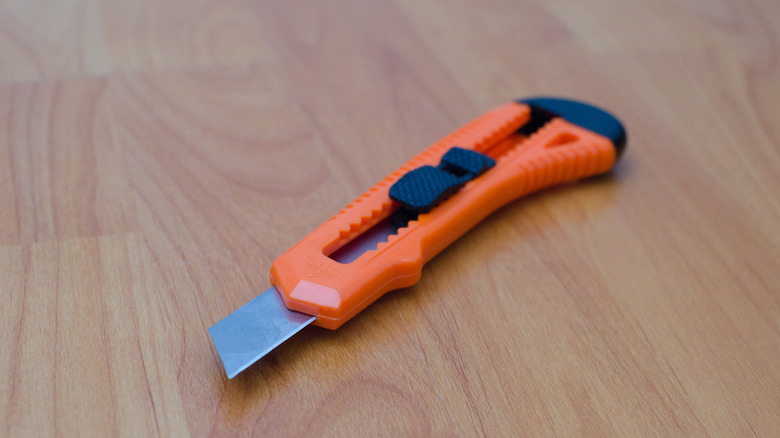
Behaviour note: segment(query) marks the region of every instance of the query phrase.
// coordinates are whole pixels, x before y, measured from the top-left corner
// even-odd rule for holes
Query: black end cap
[[[535,131],[552,118],[557,116],[606,137],[611,140],[616,152],[616,160],[621,156],[626,146],[627,136],[623,124],[615,117],[606,111],[586,103],[568,99],[549,97],[533,97],[535,98],[520,99],[516,102],[530,105],[532,113],[530,122],[519,131],[529,134],[526,130]]]

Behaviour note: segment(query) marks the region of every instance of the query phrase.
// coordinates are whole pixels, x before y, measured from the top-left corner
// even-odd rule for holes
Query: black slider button
[[[427,213],[443,201],[459,190],[464,184],[480,175],[495,165],[495,161],[488,156],[475,151],[457,147],[453,147],[445,153],[437,167],[426,165],[408,172],[391,186],[389,193],[390,198],[399,203],[406,209],[419,213]]]

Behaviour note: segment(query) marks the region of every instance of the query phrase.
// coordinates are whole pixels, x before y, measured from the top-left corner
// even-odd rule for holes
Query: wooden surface
[[[9,1],[0,1],[0,436],[302,436],[777,436],[780,425],[780,147],[780,3],[774,0],[540,1],[283,1],[201,0],[99,2],[95,0]],[[625,158],[611,175],[528,197],[496,213],[428,265],[418,286],[386,296],[336,332],[311,327],[234,380],[228,382],[205,329],[267,288],[269,266],[276,256],[422,148],[481,113],[510,99],[537,94],[563,95],[594,102],[621,116],[630,134]]]

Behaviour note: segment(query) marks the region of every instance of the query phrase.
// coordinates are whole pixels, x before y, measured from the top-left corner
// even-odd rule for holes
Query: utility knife
[[[554,185],[609,172],[626,147],[626,131],[618,119],[602,109],[579,101],[548,97],[537,97],[510,102],[488,112],[435,143],[375,185],[275,260],[269,270],[272,287],[209,328],[210,335],[224,366],[228,378],[232,378],[309,324],[335,330],[387,292],[413,285],[420,279],[423,265],[496,209],[524,195]]]

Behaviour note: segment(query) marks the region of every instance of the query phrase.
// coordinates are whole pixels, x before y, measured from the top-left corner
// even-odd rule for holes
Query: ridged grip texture
[[[498,108],[462,128],[429,148],[376,185],[277,259],[272,266],[271,279],[290,309],[317,316],[315,324],[334,330],[387,291],[409,286],[420,279],[422,265],[497,208],[527,193],[555,184],[605,172],[610,169],[615,160],[615,150],[607,138],[560,119],[554,119],[529,138],[513,134],[529,120],[530,108],[525,104],[511,103]],[[496,158],[496,166],[469,182],[455,194],[428,213],[421,214],[373,250],[366,252],[349,264],[341,264],[327,256],[350,240],[387,216],[396,208],[388,196],[388,188],[405,173],[423,165],[436,165],[446,151],[454,145],[488,154]]]

